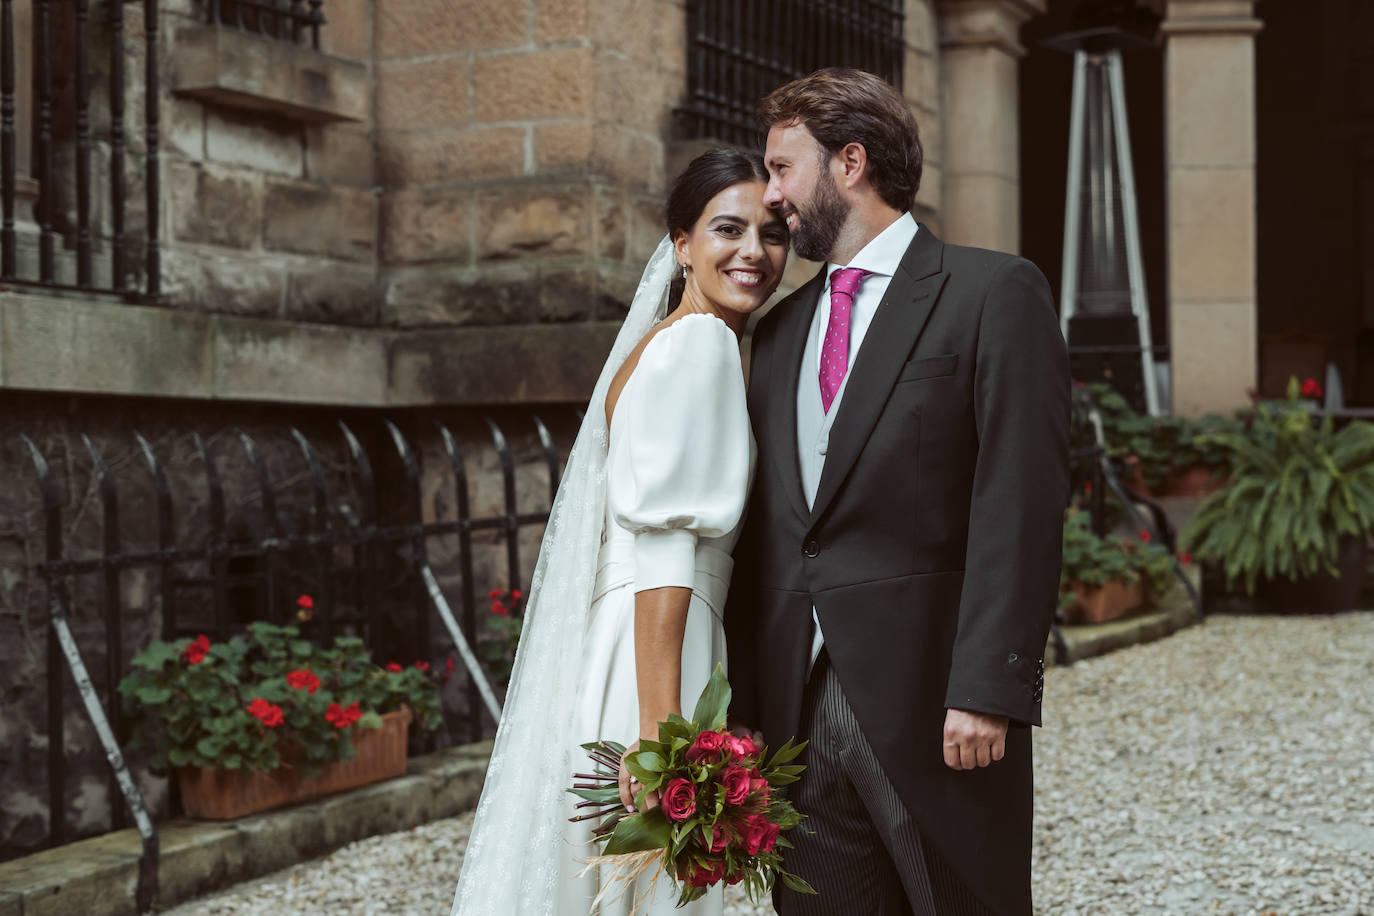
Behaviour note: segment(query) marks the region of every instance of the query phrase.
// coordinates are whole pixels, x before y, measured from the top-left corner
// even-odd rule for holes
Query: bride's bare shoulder
[[[645,349],[654,337],[669,326],[670,322],[665,319],[650,329],[629,354],[610,383],[604,407],[608,429],[613,417],[615,408],[625,385],[635,370]]]

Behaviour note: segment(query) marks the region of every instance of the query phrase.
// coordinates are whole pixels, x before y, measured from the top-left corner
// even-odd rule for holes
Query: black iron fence
[[[302,591],[314,596],[311,638],[353,633],[371,644],[402,618],[410,658],[434,661],[479,642],[473,537],[504,544],[505,584],[516,589],[523,584],[520,530],[545,525],[558,483],[562,456],[542,417],[530,414],[503,420],[465,418],[468,457],[477,432],[487,481],[500,480],[500,512],[474,518],[465,448],[446,421],[414,421],[369,419],[341,421],[307,435],[295,425],[264,435],[231,428],[208,438],[192,432],[179,450],[175,485],[169,478],[167,457],[135,430],[127,433],[135,448],[112,463],[109,450],[83,434],[80,473],[99,508],[99,549],[70,550],[68,542],[80,528],[91,543],[94,519],[64,518],[62,490],[74,486],[74,456],[64,455],[56,466],[33,439],[22,435],[23,453],[37,480],[44,557],[27,572],[41,584],[47,610],[46,704],[49,846],[69,841],[64,806],[70,800],[64,688],[74,679],[96,732],[107,731],[118,745],[120,713],[116,685],[144,640],[204,633],[225,639],[251,618],[287,622]],[[485,681],[457,665],[446,695],[466,700],[444,711],[450,741],[476,741],[494,730],[491,695],[481,696]],[[117,747],[107,747],[111,828],[128,826],[130,811],[145,834],[145,860],[156,861],[156,835]],[[161,616],[131,614],[123,581],[138,570]],[[507,433],[513,422],[524,428],[523,487],[544,486],[535,468],[547,468],[547,494],[517,493],[517,460]],[[173,501],[193,486],[201,488],[193,524]],[[84,646],[71,626],[78,588],[86,621]],[[430,562],[435,539],[445,539],[440,576]],[[124,532],[138,526],[152,543],[126,544]],[[278,497],[293,492],[293,520],[284,520]],[[438,489],[448,492],[451,517],[439,518]],[[456,615],[438,584],[442,574],[455,596]],[[104,639],[94,643],[90,617],[99,617]],[[134,527],[120,517],[129,507],[141,517]],[[86,677],[84,657],[97,659],[95,677]],[[438,638],[435,621],[449,628],[450,643]],[[130,623],[142,624],[143,632],[129,638]],[[282,470],[294,452],[290,480]],[[205,532],[187,544],[191,529]]]
[[[215,25],[227,25],[273,38],[301,44],[308,35],[310,47],[318,50],[320,46],[320,28],[326,21],[322,10],[323,0],[232,0],[208,0],[206,7],[208,21]]]
[[[0,196],[3,200],[3,222],[0,226],[0,281],[120,293],[136,299],[154,300],[159,296],[160,252],[159,205],[158,0],[140,0],[144,66],[141,81],[143,121],[132,128],[125,123],[129,105],[126,68],[137,61],[126,49],[126,3],[83,0],[0,0]],[[144,201],[136,237],[129,231],[129,158],[141,162],[135,179],[142,187]],[[104,80],[105,99],[95,97],[96,76]],[[97,194],[106,196],[108,207],[95,208]],[[104,175],[105,187],[96,187],[96,175]],[[93,168],[97,152],[102,166]]]
[[[680,110],[688,137],[715,139],[744,146],[758,145],[760,132],[754,111],[759,101],[776,87],[826,66],[849,66],[874,72],[900,89],[905,55],[904,4],[901,0],[691,0],[687,5],[688,55],[688,97]]]

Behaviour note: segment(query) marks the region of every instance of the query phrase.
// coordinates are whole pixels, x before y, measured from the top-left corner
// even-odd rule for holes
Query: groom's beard
[[[833,176],[827,172],[818,180],[811,198],[804,206],[793,205],[798,217],[797,227],[792,232],[791,241],[796,254],[805,260],[824,262],[828,260],[850,211],[850,205],[840,194]]]

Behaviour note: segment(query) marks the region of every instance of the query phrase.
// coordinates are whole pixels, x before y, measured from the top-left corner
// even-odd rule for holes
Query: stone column
[[[1256,158],[1254,36],[1261,27],[1250,0],[1169,0],[1161,29],[1166,41],[1165,97],[1168,236],[1168,275],[1173,409],[1176,415],[1194,416],[1209,412],[1226,412],[1247,402],[1247,392],[1257,381],[1256,246],[1255,162]]]
[[[1021,23],[1045,10],[1046,0],[942,0],[938,3],[945,129],[943,222],[945,241],[1013,252],[1019,251],[1018,59],[1026,52],[1017,39]]]

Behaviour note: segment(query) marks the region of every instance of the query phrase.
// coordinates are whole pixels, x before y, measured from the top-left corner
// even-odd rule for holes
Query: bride
[[[598,873],[581,865],[593,853],[590,822],[569,823],[576,799],[566,792],[573,772],[588,765],[581,743],[605,738],[626,744],[657,735],[657,722],[691,708],[715,667],[726,655],[721,614],[732,567],[730,556],[752,478],[755,456],[738,341],[749,315],[770,298],[785,268],[787,227],[762,201],[768,173],[760,156],[733,150],[714,150],[695,159],[675,182],[666,205],[668,233],[644,271],[631,308],[599,378],[555,500],[533,581],[511,683],[452,909],[452,916],[587,916],[600,886]],[[671,912],[678,896],[665,877],[654,886],[610,891],[597,908],[600,916],[624,913],[635,895],[649,891],[648,914]],[[694,916],[722,913],[723,895],[718,887],[683,911]]]

